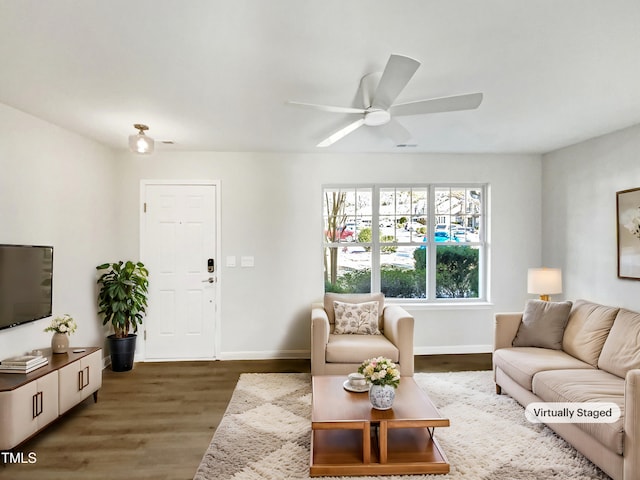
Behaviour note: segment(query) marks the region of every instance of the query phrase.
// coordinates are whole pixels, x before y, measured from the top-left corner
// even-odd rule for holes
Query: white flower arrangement
[[[77,325],[74,319],[68,314],[63,315],[58,317],[53,318],[50,325],[43,331],[48,332],[53,332],[66,334],[70,334],[75,332],[77,328]]]
[[[400,382],[400,373],[395,363],[384,357],[379,357],[375,358],[369,359],[362,363],[358,370],[358,372],[364,375],[367,382],[376,385],[389,385],[397,388]]]
[[[623,220],[625,228],[627,228],[629,232],[637,238],[640,239],[640,206],[635,210],[628,210],[623,213]]]

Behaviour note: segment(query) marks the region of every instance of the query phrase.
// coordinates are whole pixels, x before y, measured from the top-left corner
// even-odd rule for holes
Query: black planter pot
[[[111,360],[111,367],[114,372],[119,372],[130,371],[133,367],[137,334],[128,334],[127,337],[118,338],[114,335],[108,336]]]

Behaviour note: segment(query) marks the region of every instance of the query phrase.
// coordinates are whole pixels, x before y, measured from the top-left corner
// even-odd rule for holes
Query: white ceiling
[[[155,140],[173,140],[175,145],[157,145],[158,150],[321,152],[546,152],[640,122],[640,0],[407,0],[401,1],[347,0],[0,0],[0,101],[117,149],[125,149],[133,123],[147,123]],[[477,110],[405,117],[399,120],[412,134],[415,147],[400,149],[372,127],[364,127],[325,150],[314,147],[319,141],[358,117],[285,106],[285,100],[353,106],[361,76],[383,69],[392,52],[412,57],[423,63],[397,101],[407,101],[482,91],[485,99]]]

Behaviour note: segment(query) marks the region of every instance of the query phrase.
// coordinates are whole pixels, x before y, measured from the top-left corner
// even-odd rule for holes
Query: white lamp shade
[[[139,134],[129,135],[129,146],[132,152],[140,154],[149,154],[153,152],[154,148],[154,140],[143,133],[137,133]]]
[[[557,294],[562,293],[562,276],[561,269],[555,268],[530,268],[528,271],[528,293],[543,295]]]

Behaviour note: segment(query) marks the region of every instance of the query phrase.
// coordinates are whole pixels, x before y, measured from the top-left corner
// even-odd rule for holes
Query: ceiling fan
[[[418,61],[409,57],[393,54],[389,59],[382,73],[373,73],[365,75],[360,82],[360,89],[362,96],[363,108],[322,105],[288,100],[288,104],[334,113],[359,114],[360,118],[337,131],[319,143],[316,147],[328,147],[362,126],[383,127],[384,133],[390,137],[398,144],[404,143],[411,138],[411,134],[398,122],[393,117],[474,109],[479,106],[483,98],[483,93],[475,93],[420,100],[406,103],[394,104],[394,102],[408,83],[420,65]]]

